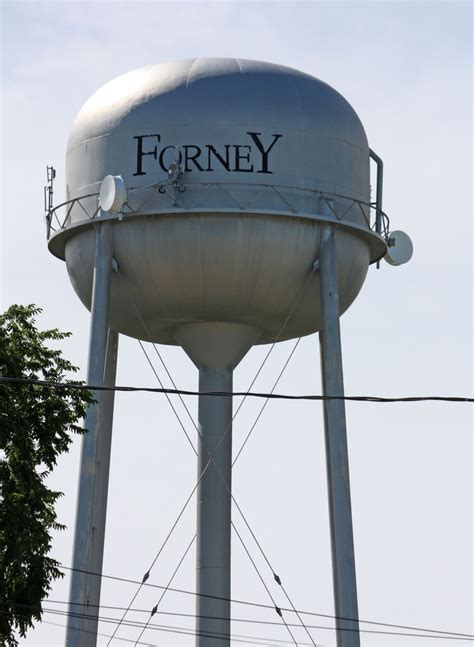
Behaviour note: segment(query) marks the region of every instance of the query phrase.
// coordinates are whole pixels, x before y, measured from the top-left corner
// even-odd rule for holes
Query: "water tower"
[[[49,250],[65,262],[74,289],[91,314],[88,383],[114,385],[118,334],[182,347],[199,369],[199,428],[197,539],[197,591],[216,598],[197,596],[198,646],[226,647],[230,640],[205,637],[206,632],[230,633],[230,576],[232,398],[205,396],[211,391],[232,392],[232,371],[251,347],[319,332],[324,396],[343,396],[339,316],[352,304],[363,284],[370,264],[387,255],[395,265],[411,255],[402,234],[389,235],[381,207],[382,162],[369,148],[364,128],[354,110],[338,92],[310,75],[282,66],[240,59],[195,59],[147,66],[114,79],[89,98],[74,122],[67,147],[66,203],[47,209]],[[69,617],[67,646],[95,645],[101,579],[87,573],[101,573],[104,541],[113,403],[113,392],[99,392],[87,416],[81,463],[71,593],[71,608],[88,604],[88,618]],[[344,404],[340,399],[325,400],[324,411],[336,615],[353,621],[338,620],[338,646],[358,646],[357,604]],[[376,201],[370,199],[370,158],[377,164]]]

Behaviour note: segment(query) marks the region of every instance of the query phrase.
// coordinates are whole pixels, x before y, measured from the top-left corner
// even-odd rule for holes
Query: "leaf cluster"
[[[50,531],[64,529],[56,518],[55,503],[63,493],[48,489],[46,481],[61,454],[68,451],[72,439],[71,434],[84,432],[79,423],[93,399],[92,393],[85,389],[53,389],[38,385],[1,383],[0,391],[0,644],[17,645],[15,630],[23,637],[34,620],[41,620],[42,602],[50,589],[52,581],[63,576],[58,567],[59,563],[49,556],[52,538]],[[40,331],[36,328],[35,317],[42,311],[33,305],[12,305],[0,318],[0,374],[12,377],[81,384],[67,377],[79,370],[63,357],[61,352],[50,345],[71,335],[56,329]]]

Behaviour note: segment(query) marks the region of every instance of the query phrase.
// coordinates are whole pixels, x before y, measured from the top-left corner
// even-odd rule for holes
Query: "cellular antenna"
[[[56,171],[53,166],[47,166],[47,184],[44,188],[44,207],[46,227],[46,233],[47,239],[49,239],[51,223],[52,212],[54,203],[54,180],[56,177]]]

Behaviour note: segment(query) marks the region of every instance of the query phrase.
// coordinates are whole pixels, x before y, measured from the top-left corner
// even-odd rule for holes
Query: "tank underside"
[[[259,344],[306,335],[321,330],[319,271],[311,271],[318,255],[322,222],[314,218],[278,217],[258,214],[200,213],[188,214],[149,215],[113,221],[113,256],[119,269],[112,273],[109,319],[111,328],[134,338],[166,344],[180,345],[175,333],[185,324],[203,322],[245,324],[260,330]],[[372,233],[340,226],[335,230],[341,313],[354,301],[365,279],[368,267],[378,249],[380,256],[384,254],[384,243]],[[96,222],[68,231],[64,230],[51,239],[50,248],[58,247],[59,236],[63,238],[64,254],[70,278],[76,292],[86,307],[91,307]]]

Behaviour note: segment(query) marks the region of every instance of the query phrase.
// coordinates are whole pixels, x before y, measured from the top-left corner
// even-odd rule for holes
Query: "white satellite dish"
[[[120,212],[127,199],[127,190],[123,178],[120,176],[107,175],[102,181],[100,186],[99,201],[100,206],[103,211],[115,213]]]
[[[384,259],[392,266],[398,266],[407,263],[411,258],[413,254],[413,244],[409,236],[405,232],[397,230],[399,231],[390,232],[387,238],[388,246]]]

